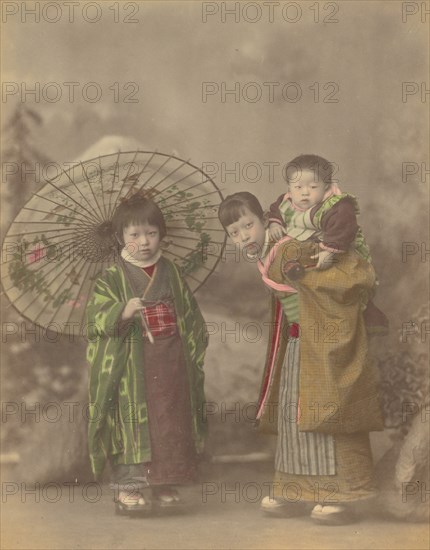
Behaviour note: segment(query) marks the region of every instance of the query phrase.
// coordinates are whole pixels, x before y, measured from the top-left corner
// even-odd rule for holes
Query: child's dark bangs
[[[238,221],[242,216],[246,214],[245,206],[242,202],[236,201],[232,201],[224,207],[220,213],[220,219],[222,226],[226,227]]]
[[[121,212],[121,223],[123,228],[133,225],[146,225],[144,224],[154,225],[158,227],[160,225],[157,214],[153,210],[146,205],[137,204],[132,207],[125,209]]]
[[[132,225],[143,225],[147,224],[152,225],[158,225],[153,223],[150,219],[149,213],[141,210],[137,210],[139,211],[132,212],[128,217],[123,219],[123,227],[125,228]]]

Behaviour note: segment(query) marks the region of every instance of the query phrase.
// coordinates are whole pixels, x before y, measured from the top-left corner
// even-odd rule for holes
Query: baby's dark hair
[[[165,220],[161,210],[153,201],[140,196],[133,196],[128,199],[123,200],[115,210],[112,220],[112,226],[119,239],[123,244],[123,233],[124,229],[133,224],[138,225],[146,223],[158,227],[161,239],[165,236],[167,232]]]
[[[294,176],[296,172],[300,175],[302,171],[307,170],[312,171],[317,181],[319,180],[324,182],[327,187],[332,184],[333,170],[334,165],[330,162],[322,157],[312,154],[304,154],[296,157],[286,165],[285,172],[285,178],[288,184],[295,180]]]
[[[218,216],[220,221],[224,228],[238,221],[243,214],[245,214],[245,207],[263,221],[264,213],[260,203],[254,195],[245,191],[243,192],[238,192],[228,196],[223,200],[219,207]]]

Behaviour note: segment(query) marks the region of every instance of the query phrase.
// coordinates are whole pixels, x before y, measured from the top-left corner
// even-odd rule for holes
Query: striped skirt
[[[299,432],[297,423],[299,412],[300,338],[289,337],[280,380],[278,419],[278,436],[275,460],[275,468],[279,471],[292,474],[307,475],[335,475],[335,454],[334,439],[331,434],[308,432]]]

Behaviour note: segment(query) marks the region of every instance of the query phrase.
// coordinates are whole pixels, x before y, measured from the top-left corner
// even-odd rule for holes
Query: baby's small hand
[[[271,222],[269,225],[269,233],[271,238],[275,240],[280,240],[286,233],[286,231],[284,227],[279,223],[275,222]]]
[[[122,320],[126,320],[132,318],[135,314],[137,312],[143,310],[144,307],[140,298],[131,298],[127,303],[122,313]]]
[[[321,250],[316,254],[310,257],[313,259],[317,259],[318,261],[315,269],[324,270],[331,268],[336,262],[336,253],[331,252],[327,250]]]

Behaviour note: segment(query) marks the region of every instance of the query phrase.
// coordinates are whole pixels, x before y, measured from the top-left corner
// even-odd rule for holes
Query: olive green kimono
[[[274,479],[274,495],[286,498],[285,488],[296,487],[303,501],[325,504],[358,500],[376,495],[372,478],[372,459],[368,432],[384,428],[379,404],[376,372],[369,357],[363,311],[373,293],[375,278],[373,267],[353,249],[337,257],[337,262],[327,271],[308,270],[302,278],[293,282],[299,292],[300,332],[299,409],[297,423],[299,431],[329,434],[334,437],[336,469],[336,475],[299,475],[277,470]],[[264,431],[278,433],[278,418],[275,412],[280,405],[280,380],[287,351],[287,320],[278,301],[273,296],[272,303],[273,322],[259,401],[259,427]],[[286,258],[290,257],[287,248],[296,244],[292,241],[279,245],[269,271],[270,280],[281,283],[286,279],[281,266]],[[302,242],[300,260],[305,265],[315,265],[316,260],[312,259],[315,249],[314,242]]]

